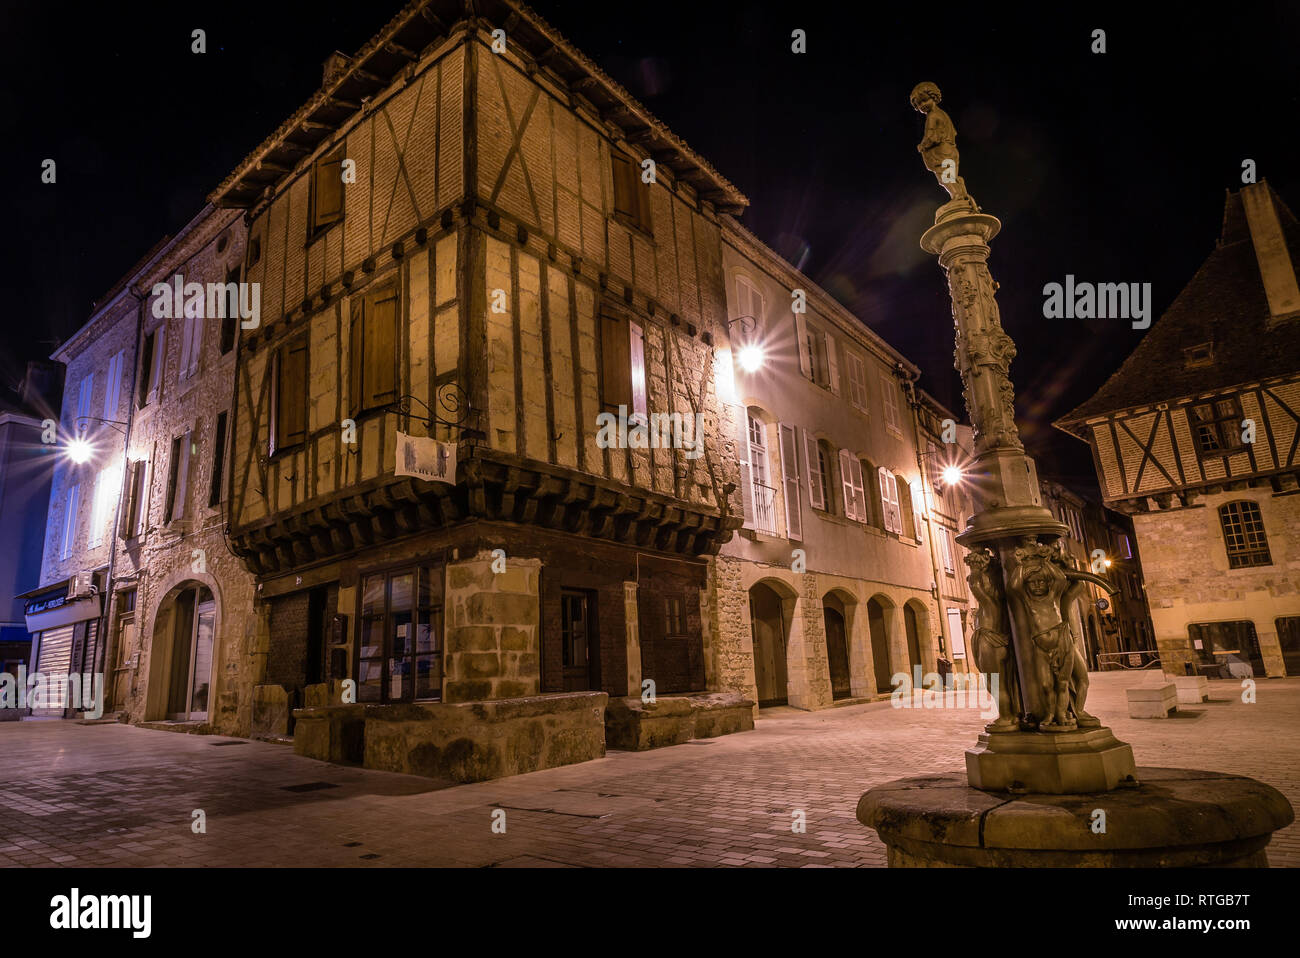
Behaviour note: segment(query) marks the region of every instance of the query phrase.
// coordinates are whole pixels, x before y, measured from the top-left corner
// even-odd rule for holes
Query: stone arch
[[[927,669],[930,647],[932,643],[930,617],[929,612],[919,600],[913,598],[906,601],[903,607],[903,625],[906,648],[908,671],[912,672],[917,665],[921,666],[923,674]]]
[[[791,586],[779,579],[768,577],[753,583],[748,589],[755,699],[760,707],[789,703],[790,646],[798,595]]]
[[[822,598],[822,605],[827,663],[833,700],[848,698],[854,694],[851,641],[856,600],[852,594],[842,589],[836,588],[828,591]]]
[[[148,636],[147,682],[143,718],[147,721],[165,720],[177,710],[172,708],[180,672],[185,671],[188,683],[191,629],[199,612],[198,605],[211,601],[210,643],[205,653],[193,663],[205,688],[204,703],[209,719],[216,706],[217,679],[221,672],[224,643],[218,638],[224,634],[223,605],[220,587],[212,575],[185,570],[175,573],[164,582],[160,597],[153,605],[143,636]]]
[[[892,690],[891,678],[894,671],[890,645],[892,628],[891,623],[896,611],[895,603],[887,596],[877,593],[866,602],[866,615],[871,654],[870,661],[875,693],[886,693]]]

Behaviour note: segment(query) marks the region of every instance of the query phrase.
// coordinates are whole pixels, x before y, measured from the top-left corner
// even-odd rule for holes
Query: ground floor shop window
[[[1246,678],[1266,675],[1254,623],[1244,620],[1188,625],[1188,631],[1194,649],[1198,652],[1203,670],[1225,678]]]
[[[441,566],[422,566],[367,575],[362,580],[358,643],[358,702],[382,703],[440,699],[443,673],[443,570]]]

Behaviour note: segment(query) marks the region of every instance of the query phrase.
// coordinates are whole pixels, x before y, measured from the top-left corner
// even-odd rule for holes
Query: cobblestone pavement
[[[880,702],[806,713],[784,708],[765,712],[754,731],[642,753],[611,752],[602,760],[485,783],[446,788],[412,776],[333,766],[296,756],[284,745],[76,722],[25,722],[0,724],[0,748],[6,773],[0,785],[0,864],[95,866],[603,866],[884,866],[884,847],[853,815],[864,790],[897,777],[963,768],[963,754],[983,724],[976,711],[900,710]],[[1134,747],[1139,766],[1177,766],[1246,774],[1272,784],[1300,806],[1300,679],[1259,680],[1257,704],[1243,704],[1238,683],[1211,682],[1211,701],[1166,720],[1127,719],[1124,688],[1157,681],[1150,673],[1106,673],[1095,676],[1088,707]],[[1274,866],[1300,866],[1300,826],[1276,834],[1268,852]],[[505,810],[505,834],[492,832],[494,809]],[[206,834],[190,827],[196,808],[206,815]],[[791,829],[798,811],[806,815],[806,832]]]

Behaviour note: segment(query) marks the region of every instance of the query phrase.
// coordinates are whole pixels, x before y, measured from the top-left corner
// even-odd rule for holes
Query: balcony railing
[[[746,527],[758,532],[777,536],[775,501],[775,488],[757,481],[750,481],[753,514],[747,517]]]

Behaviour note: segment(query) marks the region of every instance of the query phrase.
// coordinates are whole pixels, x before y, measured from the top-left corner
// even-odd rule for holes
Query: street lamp
[[[93,451],[93,445],[83,437],[78,436],[71,439],[66,443],[65,450],[71,461],[77,464],[83,464],[91,458]]]
[[[750,314],[727,320],[728,334],[731,338],[731,327],[735,324],[740,324],[740,329],[734,338],[736,345],[736,359],[742,370],[747,373],[755,373],[763,366],[765,359],[764,349],[755,336],[758,324],[756,318]]]
[[[942,470],[941,477],[943,484],[950,487],[959,484],[964,478],[965,474],[961,468],[956,465],[947,465]]]

